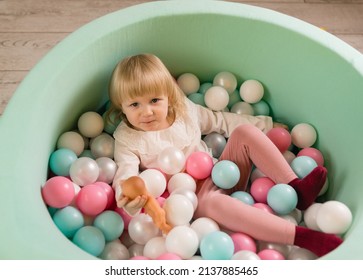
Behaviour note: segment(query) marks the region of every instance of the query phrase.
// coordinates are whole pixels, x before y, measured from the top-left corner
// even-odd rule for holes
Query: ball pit
[[[71,129],[79,117],[85,112],[103,107],[107,98],[107,86],[111,72],[117,61],[126,55],[143,52],[153,52],[163,60],[175,76],[192,70],[203,81],[210,80],[223,69],[227,69],[237,75],[238,80],[259,79],[265,87],[264,99],[268,101],[275,118],[291,125],[301,122],[312,123],[320,135],[315,144],[326,155],[325,164],[330,172],[330,185],[325,198],[343,202],[351,209],[354,217],[360,217],[362,210],[360,171],[362,158],[360,120],[361,110],[359,102],[363,85],[363,59],[360,53],[327,32],[296,19],[269,10],[246,5],[216,1],[195,1],[182,6],[178,1],[159,1],[136,6],[107,15],[86,25],[72,34],[52,50],[29,74],[20,85],[0,119],[2,137],[0,141],[0,167],[2,174],[0,180],[1,213],[5,213],[0,229],[1,259],[94,259],[93,255],[85,252],[67,240],[54,223],[42,198],[40,190],[48,178],[48,161],[60,134]],[[323,258],[328,259],[362,259],[362,247],[360,239],[363,232],[363,220],[354,218],[346,234],[344,244]],[[98,229],[90,228],[89,232],[96,233],[99,246],[88,250],[94,254],[100,252],[103,242]],[[99,131],[91,131],[89,135],[98,135]],[[342,99],[342,93],[351,97]],[[254,254],[248,253],[250,258],[256,258]]]

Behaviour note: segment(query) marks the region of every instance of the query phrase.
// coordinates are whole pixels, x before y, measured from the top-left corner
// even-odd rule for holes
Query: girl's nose
[[[152,110],[151,106],[147,105],[144,107],[143,114],[146,116],[148,116],[153,114],[153,110]]]

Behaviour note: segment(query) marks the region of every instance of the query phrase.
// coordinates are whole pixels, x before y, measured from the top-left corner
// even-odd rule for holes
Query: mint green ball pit
[[[291,125],[302,122],[312,123],[319,134],[317,146],[324,153],[329,175],[330,186],[325,199],[342,201],[351,209],[353,216],[352,225],[345,235],[345,241],[339,248],[327,255],[322,259],[363,259],[363,182],[362,178],[363,158],[362,140],[363,136],[363,57],[359,52],[337,38],[318,28],[294,18],[269,10],[247,5],[218,1],[161,1],[135,6],[106,15],[86,25],[70,35],[46,55],[27,76],[18,88],[0,119],[0,211],[1,215],[0,238],[0,259],[96,259],[72,243],[57,229],[41,197],[41,188],[47,179],[49,157],[60,134],[73,128],[81,114],[86,111],[100,109],[107,100],[107,87],[112,70],[118,61],[128,55],[145,52],[154,53],[162,59],[175,76],[185,72],[193,72],[203,81],[210,81],[219,71],[230,71],[236,74],[240,83],[247,79],[259,79],[266,88],[266,101],[270,104],[275,118]]]

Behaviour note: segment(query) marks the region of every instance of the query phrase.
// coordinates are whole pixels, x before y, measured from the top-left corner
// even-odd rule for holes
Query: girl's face
[[[158,94],[146,94],[146,95],[125,100],[122,104],[122,110],[126,117],[129,122],[135,129],[143,131],[155,131],[164,129],[169,127],[171,124],[167,118],[168,114],[168,98],[166,95]]]

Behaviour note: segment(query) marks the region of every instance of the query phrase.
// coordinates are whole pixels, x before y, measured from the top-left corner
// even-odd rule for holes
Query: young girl
[[[129,178],[139,174],[141,169],[158,168],[157,157],[167,147],[173,146],[183,151],[186,157],[196,151],[208,151],[206,144],[201,140],[201,136],[213,132],[217,132],[229,138],[226,146],[219,160],[230,160],[237,164],[240,170],[240,180],[233,189],[226,190],[216,187],[210,177],[197,183],[198,206],[193,217],[209,217],[218,223],[221,227],[234,232],[244,232],[257,240],[294,245],[310,250],[318,256],[323,256],[341,244],[342,239],[334,235],[320,232],[298,226],[284,219],[244,203],[229,196],[234,191],[246,189],[253,164],[276,183],[285,183],[293,187],[298,195],[298,209],[304,210],[314,202],[325,182],[327,173],[325,167],[317,167],[305,178],[299,180],[281,153],[265,134],[274,124],[271,118],[266,116],[251,116],[222,112],[216,112],[195,104],[188,100],[160,59],[151,54],[142,54],[124,58],[114,70],[110,84],[111,112],[119,112],[123,120],[114,132],[115,144],[114,159],[118,166],[113,185],[116,192],[117,207],[123,207],[131,215],[135,214],[145,205],[146,197],[140,196],[133,200],[122,195],[121,185]]]

